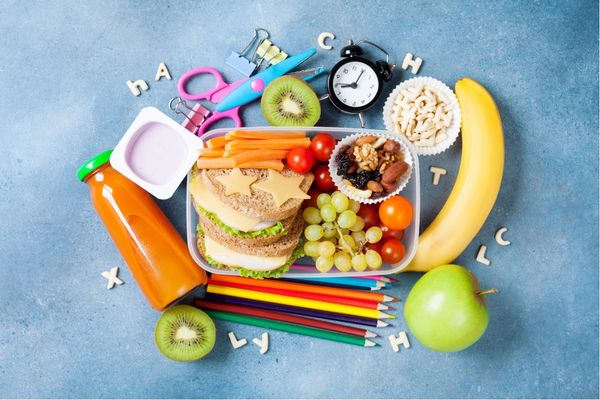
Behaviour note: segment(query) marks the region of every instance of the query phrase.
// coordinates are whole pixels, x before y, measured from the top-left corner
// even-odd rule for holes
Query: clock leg
[[[318,98],[320,100],[318,101],[322,101],[325,100],[329,98],[329,94],[325,94],[323,95]]]
[[[361,128],[365,128],[365,125],[364,116],[363,112],[359,112],[358,115],[359,121],[360,119]]]

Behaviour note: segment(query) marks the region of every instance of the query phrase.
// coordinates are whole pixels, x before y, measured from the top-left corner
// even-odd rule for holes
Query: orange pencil
[[[214,281],[236,283],[240,284],[297,291],[312,293],[325,294],[333,296],[354,298],[378,302],[400,301],[393,297],[382,294],[349,289],[344,289],[311,284],[306,284],[267,279],[259,280],[235,276],[212,274],[211,279]]]

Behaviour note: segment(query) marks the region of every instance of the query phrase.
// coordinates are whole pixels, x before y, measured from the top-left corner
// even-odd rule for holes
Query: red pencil
[[[225,282],[218,280],[214,280],[210,278],[207,283],[221,286],[225,286],[234,288],[250,290],[288,296],[322,301],[331,303],[347,305],[370,309],[381,310],[387,310],[394,309],[391,307],[374,301],[336,296],[319,293],[313,293],[261,286],[255,286],[250,283],[249,284],[245,284],[234,282]]]
[[[342,333],[354,336],[368,338],[377,337],[378,335],[364,329],[324,321],[310,318],[303,317],[272,311],[238,305],[219,303],[198,299],[194,301],[197,307],[211,310],[222,311],[280,321],[335,332]]]

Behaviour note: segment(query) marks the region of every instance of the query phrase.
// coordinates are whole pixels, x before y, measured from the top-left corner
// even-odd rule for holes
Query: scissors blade
[[[291,75],[296,77],[305,81],[308,81],[324,72],[325,71],[324,67],[314,67],[316,68],[312,68],[299,71],[294,71],[289,73],[288,75]]]
[[[316,53],[316,49],[312,48],[291,57],[271,67],[248,79],[248,80],[224,97],[222,101],[217,104],[216,111],[223,112],[248,103],[260,97],[267,85],[277,78],[289,72]]]

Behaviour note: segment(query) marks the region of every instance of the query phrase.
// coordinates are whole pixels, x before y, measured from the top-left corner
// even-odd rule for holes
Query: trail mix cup
[[[406,185],[410,179],[413,166],[413,161],[409,150],[401,138],[392,135],[363,133],[349,136],[337,143],[328,164],[330,174],[337,188],[350,198],[364,204],[376,204],[400,192]]]

